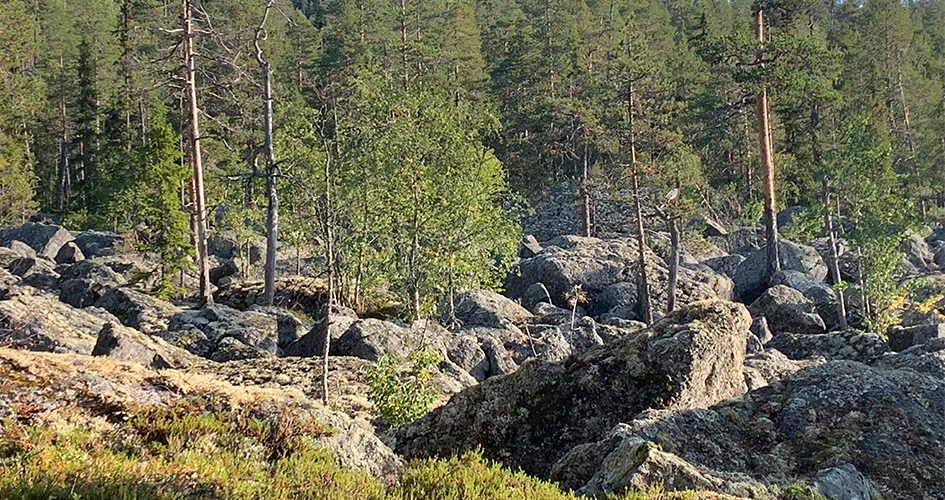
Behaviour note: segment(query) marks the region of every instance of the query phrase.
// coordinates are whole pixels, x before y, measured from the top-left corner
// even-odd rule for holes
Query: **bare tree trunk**
[[[61,130],[56,189],[56,207],[58,212],[62,213],[65,209],[68,201],[71,185],[70,170],[68,154],[68,123],[67,119],[64,93],[60,93],[60,122]]]
[[[592,232],[590,195],[588,189],[588,149],[586,143],[584,146],[582,170],[581,187],[582,213],[582,235],[585,237],[590,237]]]
[[[651,324],[653,319],[646,268],[645,249],[645,236],[639,187],[635,143],[635,136],[633,128],[634,108],[634,92],[632,78],[628,86],[627,99],[627,106],[631,171],[634,206],[637,228],[637,241],[639,276],[638,287],[638,294],[640,313],[641,317],[645,323]]]
[[[825,176],[822,181],[822,199],[825,209],[824,220],[825,228],[829,238],[829,245],[828,266],[832,281],[835,285],[841,282],[839,263],[839,259],[835,232],[833,228],[831,213],[829,179]],[[845,298],[841,289],[837,294],[838,296],[838,312],[840,319],[840,327],[845,330],[847,326]]]
[[[256,51],[255,56],[263,76],[264,132],[264,138],[263,151],[266,158],[265,174],[267,201],[267,216],[266,220],[267,238],[267,249],[264,267],[264,297],[266,305],[270,306],[274,305],[275,291],[276,263],[278,239],[278,218],[279,202],[275,184],[276,180],[276,163],[274,155],[273,132],[273,121],[272,70],[271,66],[263,57],[260,41],[267,38],[265,25],[274,0],[268,0],[262,21],[256,31],[254,41]]]
[[[325,192],[324,193],[323,230],[326,243],[325,246],[328,287],[325,314],[325,325],[323,359],[323,403],[328,406],[328,386],[329,354],[331,339],[331,331],[332,309],[335,302],[336,289],[335,260],[335,252],[334,247],[331,187],[332,183],[330,158],[330,154],[325,162],[324,177]]]
[[[667,221],[671,239],[671,256],[669,264],[669,272],[667,290],[667,313],[674,311],[676,307],[677,295],[677,289],[680,258],[680,234],[678,224],[678,219],[674,209],[670,207]],[[675,181],[675,197],[670,200],[671,205],[681,195],[681,189],[678,170]]]
[[[764,203],[764,221],[766,237],[767,257],[766,273],[768,280],[775,273],[780,270],[779,241],[776,219],[775,204],[775,167],[773,157],[773,145],[771,137],[767,91],[764,85],[756,97],[756,111],[759,133],[759,148],[762,165],[762,172]],[[763,11],[759,10],[756,15],[755,32],[759,44],[759,52],[764,42],[764,28]]]
[[[194,189],[193,206],[193,212],[195,231],[195,245],[199,276],[200,298],[205,303],[213,303],[211,285],[209,279],[209,270],[207,254],[207,218],[205,200],[198,116],[199,112],[197,101],[195,78],[195,65],[194,61],[192,8],[190,0],[182,0],[183,7],[182,18],[184,32],[183,47],[185,59],[187,96],[189,103],[189,138],[190,145],[189,158],[193,171]]]

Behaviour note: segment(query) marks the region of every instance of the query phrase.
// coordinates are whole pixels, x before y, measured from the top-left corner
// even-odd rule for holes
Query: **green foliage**
[[[790,224],[782,229],[781,233],[787,240],[802,243],[806,243],[817,236],[823,231],[824,225],[823,206],[818,206],[814,209],[809,209],[795,215]]]
[[[367,373],[369,384],[368,398],[374,405],[374,412],[392,425],[402,425],[413,421],[426,414],[436,395],[429,384],[433,376],[433,371],[439,361],[439,356],[429,349],[421,348],[410,353],[406,359],[396,359],[386,352],[373,367],[368,368]],[[406,369],[400,367],[403,362],[407,365]]]

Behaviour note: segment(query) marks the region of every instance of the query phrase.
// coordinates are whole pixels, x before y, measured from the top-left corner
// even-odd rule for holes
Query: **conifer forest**
[[[810,235],[823,231],[824,214],[835,216],[838,233],[862,250],[864,266],[876,273],[896,267],[888,249],[898,249],[908,229],[943,214],[945,203],[945,0],[158,0],[2,0],[0,8],[0,226],[19,224],[40,211],[72,230],[96,229],[143,235],[133,243],[156,257],[163,277],[154,293],[179,296],[182,271],[197,275],[201,294],[208,296],[207,234],[226,232],[237,239],[268,238],[270,244],[318,259],[331,296],[360,311],[383,290],[417,318],[434,310],[453,289],[500,287],[520,247],[520,221],[534,199],[568,182],[581,196],[643,192],[645,211],[665,201],[679,214],[700,215],[732,225],[753,225],[769,212],[800,205],[811,210],[792,230]]]

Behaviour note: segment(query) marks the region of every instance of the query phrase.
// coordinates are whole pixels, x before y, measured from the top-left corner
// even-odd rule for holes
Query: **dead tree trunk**
[[[829,238],[829,247],[828,266],[832,281],[835,285],[841,282],[838,251],[837,247],[836,234],[833,228],[831,213],[829,179],[825,176],[822,181],[822,200],[825,209],[824,218],[825,228]],[[838,312],[840,319],[840,327],[845,330],[847,326],[845,298],[842,289],[837,292],[838,300]]]
[[[279,202],[275,184],[277,163],[274,156],[273,125],[272,69],[270,64],[263,59],[263,53],[259,42],[267,38],[265,25],[274,0],[268,0],[262,21],[256,31],[254,39],[255,56],[263,77],[263,84],[264,136],[263,151],[266,161],[266,165],[264,174],[267,199],[267,216],[266,220],[267,240],[267,249],[264,267],[264,295],[265,303],[269,306],[274,305],[275,291],[276,263],[278,239],[278,218]]]
[[[590,237],[592,233],[591,208],[590,197],[588,187],[588,149],[586,143],[584,147],[581,180],[581,186],[580,190],[581,194],[582,210],[582,235],[585,237]]]
[[[766,237],[767,257],[766,273],[768,280],[775,273],[780,270],[779,241],[776,219],[775,204],[775,167],[773,157],[773,146],[771,135],[767,91],[764,85],[756,96],[756,111],[759,134],[759,148],[762,167],[762,174],[764,201],[764,221]],[[755,32],[759,45],[758,59],[761,60],[764,40],[764,24],[763,11],[759,10],[756,15]]]
[[[207,224],[200,139],[198,118],[199,110],[197,103],[193,41],[194,40],[191,0],[182,0],[183,5],[182,20],[184,33],[183,44],[183,51],[185,59],[186,85],[187,98],[189,103],[189,123],[188,138],[190,145],[188,157],[193,170],[194,194],[192,201],[193,205],[193,224],[195,228],[195,243],[199,277],[200,299],[205,303],[212,303],[213,299],[209,275],[207,252]]]
[[[676,307],[678,278],[680,259],[680,234],[678,224],[678,217],[672,205],[674,204],[681,194],[681,188],[678,170],[675,181],[675,189],[670,195],[668,202],[670,206],[666,217],[671,240],[671,256],[669,264],[669,272],[667,290],[667,313],[674,311]]]
[[[639,190],[638,173],[635,146],[635,136],[633,127],[634,111],[634,93],[633,80],[628,84],[627,101],[628,127],[632,184],[635,215],[636,219],[639,278],[638,285],[639,313],[642,319],[646,324],[651,324],[653,320],[645,261],[645,241],[644,224],[642,216],[642,208]]]
[[[336,291],[334,236],[331,189],[332,184],[330,152],[325,162],[324,173],[324,208],[322,216],[323,234],[326,242],[325,246],[327,273],[327,294],[325,310],[325,324],[323,358],[323,375],[322,380],[323,388],[323,402],[327,407],[329,390],[328,378],[329,366],[329,355],[331,339],[331,324],[333,308]]]

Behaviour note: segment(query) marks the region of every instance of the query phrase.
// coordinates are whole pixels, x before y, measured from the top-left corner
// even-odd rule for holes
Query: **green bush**
[[[396,359],[386,352],[374,366],[367,370],[369,381],[369,399],[374,405],[374,410],[377,415],[392,425],[402,425],[413,421],[426,414],[436,395],[428,385],[433,375],[433,370],[439,361],[439,356],[428,349],[423,348],[412,352],[406,359]],[[399,369],[404,363],[408,364],[406,370]]]

